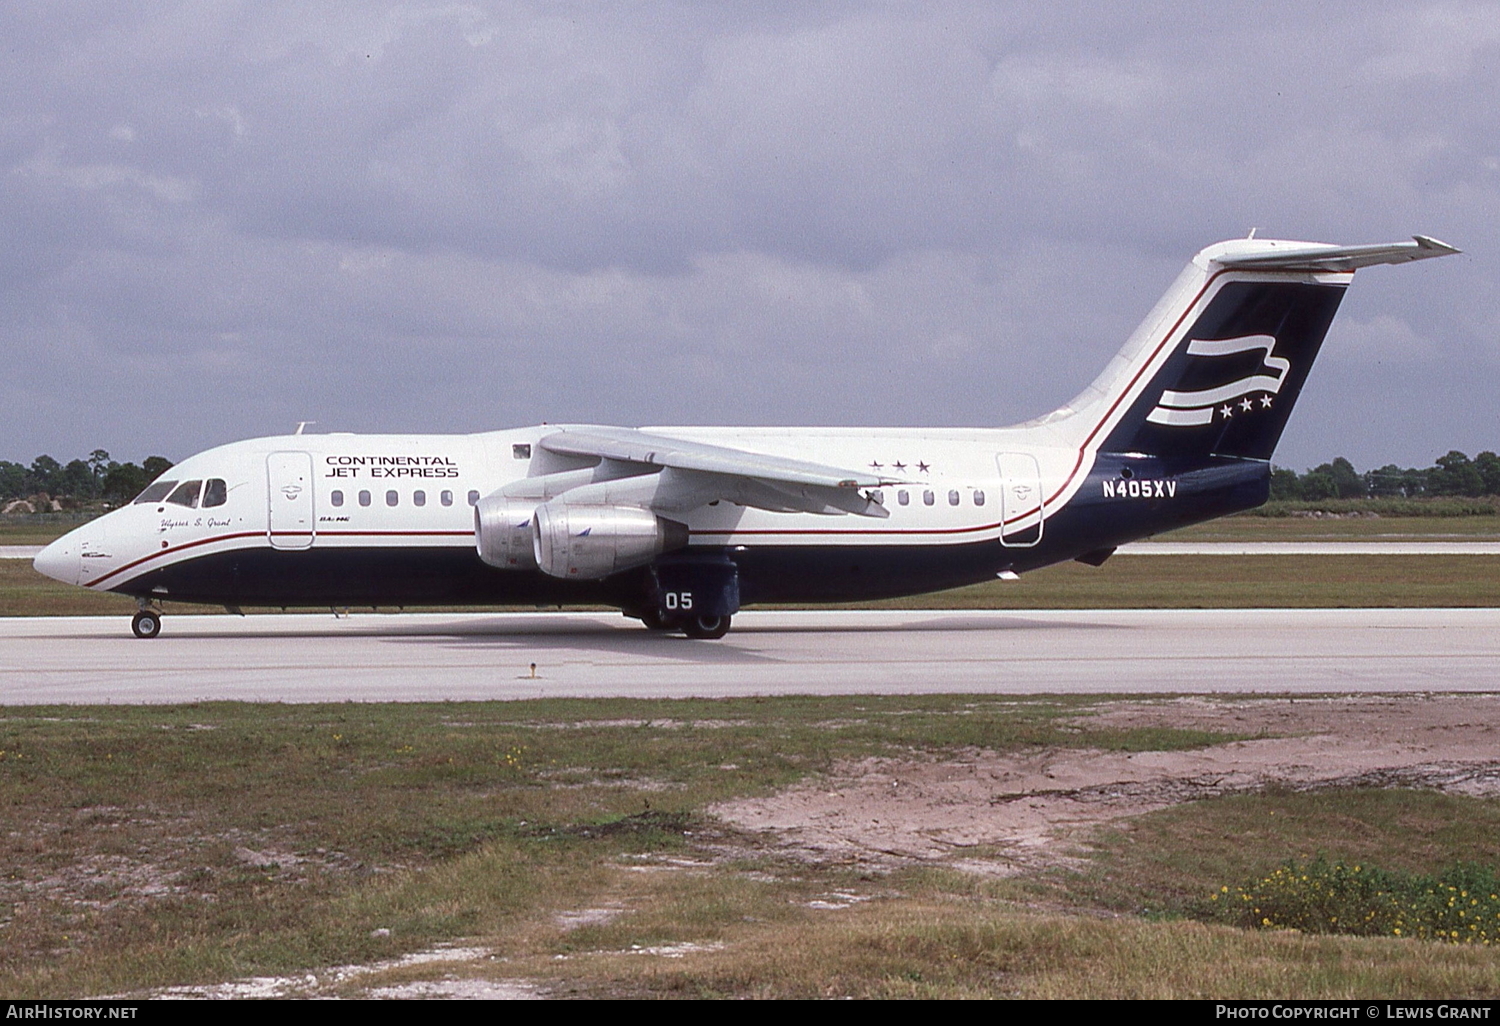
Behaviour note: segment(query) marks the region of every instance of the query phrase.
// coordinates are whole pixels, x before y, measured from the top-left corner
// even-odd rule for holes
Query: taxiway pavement
[[[313,701],[422,701],[586,697],[720,697],[763,694],[960,693],[1383,692],[1500,691],[1500,609],[1240,609],[1232,610],[745,612],[735,618],[735,631],[716,643],[655,634],[615,613],[416,614],[168,616],[158,639],[134,639],[125,617],[0,618],[0,704],[185,702],[202,700]]]

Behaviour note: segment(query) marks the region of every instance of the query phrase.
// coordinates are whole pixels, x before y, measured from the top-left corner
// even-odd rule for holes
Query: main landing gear
[[[133,617],[131,622],[132,630],[136,637],[146,639],[154,638],[158,636],[161,630],[162,622],[162,615],[160,611],[148,606],[143,602],[140,609]]]
[[[704,615],[689,618],[680,625],[686,636],[693,639],[716,640],[725,636],[730,628],[731,617],[727,614],[715,616]]]
[[[724,637],[730,629],[731,617],[740,607],[738,569],[733,561],[721,555],[687,554],[666,557],[650,566],[641,605],[626,610],[628,615],[637,617],[652,631],[680,631],[691,639],[714,640]]]
[[[635,614],[647,628],[654,632],[667,632],[680,631],[689,638],[703,640],[716,640],[725,636],[731,627],[731,618],[728,614],[715,616],[705,615],[690,617],[686,619],[666,619],[654,612],[647,612]]]

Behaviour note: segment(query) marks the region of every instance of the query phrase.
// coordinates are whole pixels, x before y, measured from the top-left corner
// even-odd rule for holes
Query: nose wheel
[[[161,629],[161,615],[158,611],[150,609],[142,609],[133,616],[131,624],[133,632],[136,637],[146,639],[158,637]]]

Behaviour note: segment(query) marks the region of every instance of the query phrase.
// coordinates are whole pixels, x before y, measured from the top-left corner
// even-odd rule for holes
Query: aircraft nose
[[[75,534],[70,533],[46,546],[33,560],[33,566],[39,572],[53,579],[72,585],[78,584],[80,575],[80,550],[79,541]]]

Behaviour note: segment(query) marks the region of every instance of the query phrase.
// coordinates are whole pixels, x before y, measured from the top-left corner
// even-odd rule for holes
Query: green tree
[[[1428,490],[1435,494],[1476,496],[1483,493],[1484,481],[1479,470],[1466,454],[1454,450],[1436,460],[1436,466],[1428,472]]]
[[[1372,496],[1385,497],[1404,496],[1408,494],[1406,490],[1406,471],[1394,464],[1388,464],[1376,470],[1368,471],[1365,475],[1365,485],[1367,493]]]
[[[1478,454],[1474,460],[1474,465],[1481,477],[1483,484],[1483,493],[1487,495],[1500,495],[1500,456],[1492,451],[1485,451]]]
[[[1303,499],[1309,501],[1319,501],[1336,497],[1338,493],[1336,481],[1330,473],[1315,469],[1302,476],[1300,482]]]
[[[62,470],[61,464],[49,455],[40,455],[30,465],[26,487],[30,491],[41,491],[51,493],[56,490],[56,482]]]
[[[113,464],[106,473],[103,483],[103,499],[115,505],[127,504],[146,487],[150,480],[143,468],[132,463]]]
[[[27,470],[23,465],[5,460],[0,460],[0,498],[14,498],[19,497],[24,493],[27,476]]]
[[[112,462],[108,451],[101,449],[95,449],[86,460],[88,466],[96,479],[101,485],[108,468]]]
[[[150,456],[143,461],[142,468],[149,481],[158,478],[173,466],[172,462],[161,456]]]
[[[70,461],[55,477],[56,490],[59,494],[82,500],[89,500],[97,497],[99,490],[99,483],[89,465],[84,460],[77,459]]]
[[[1326,497],[1353,498],[1365,496],[1365,483],[1363,478],[1355,469],[1350,461],[1343,457],[1338,457],[1330,463],[1326,463],[1315,468],[1311,473],[1327,475],[1332,481],[1333,495]]]
[[[1285,501],[1297,500],[1303,497],[1300,481],[1295,471],[1285,468],[1273,467],[1270,484],[1270,499],[1274,500]]]

